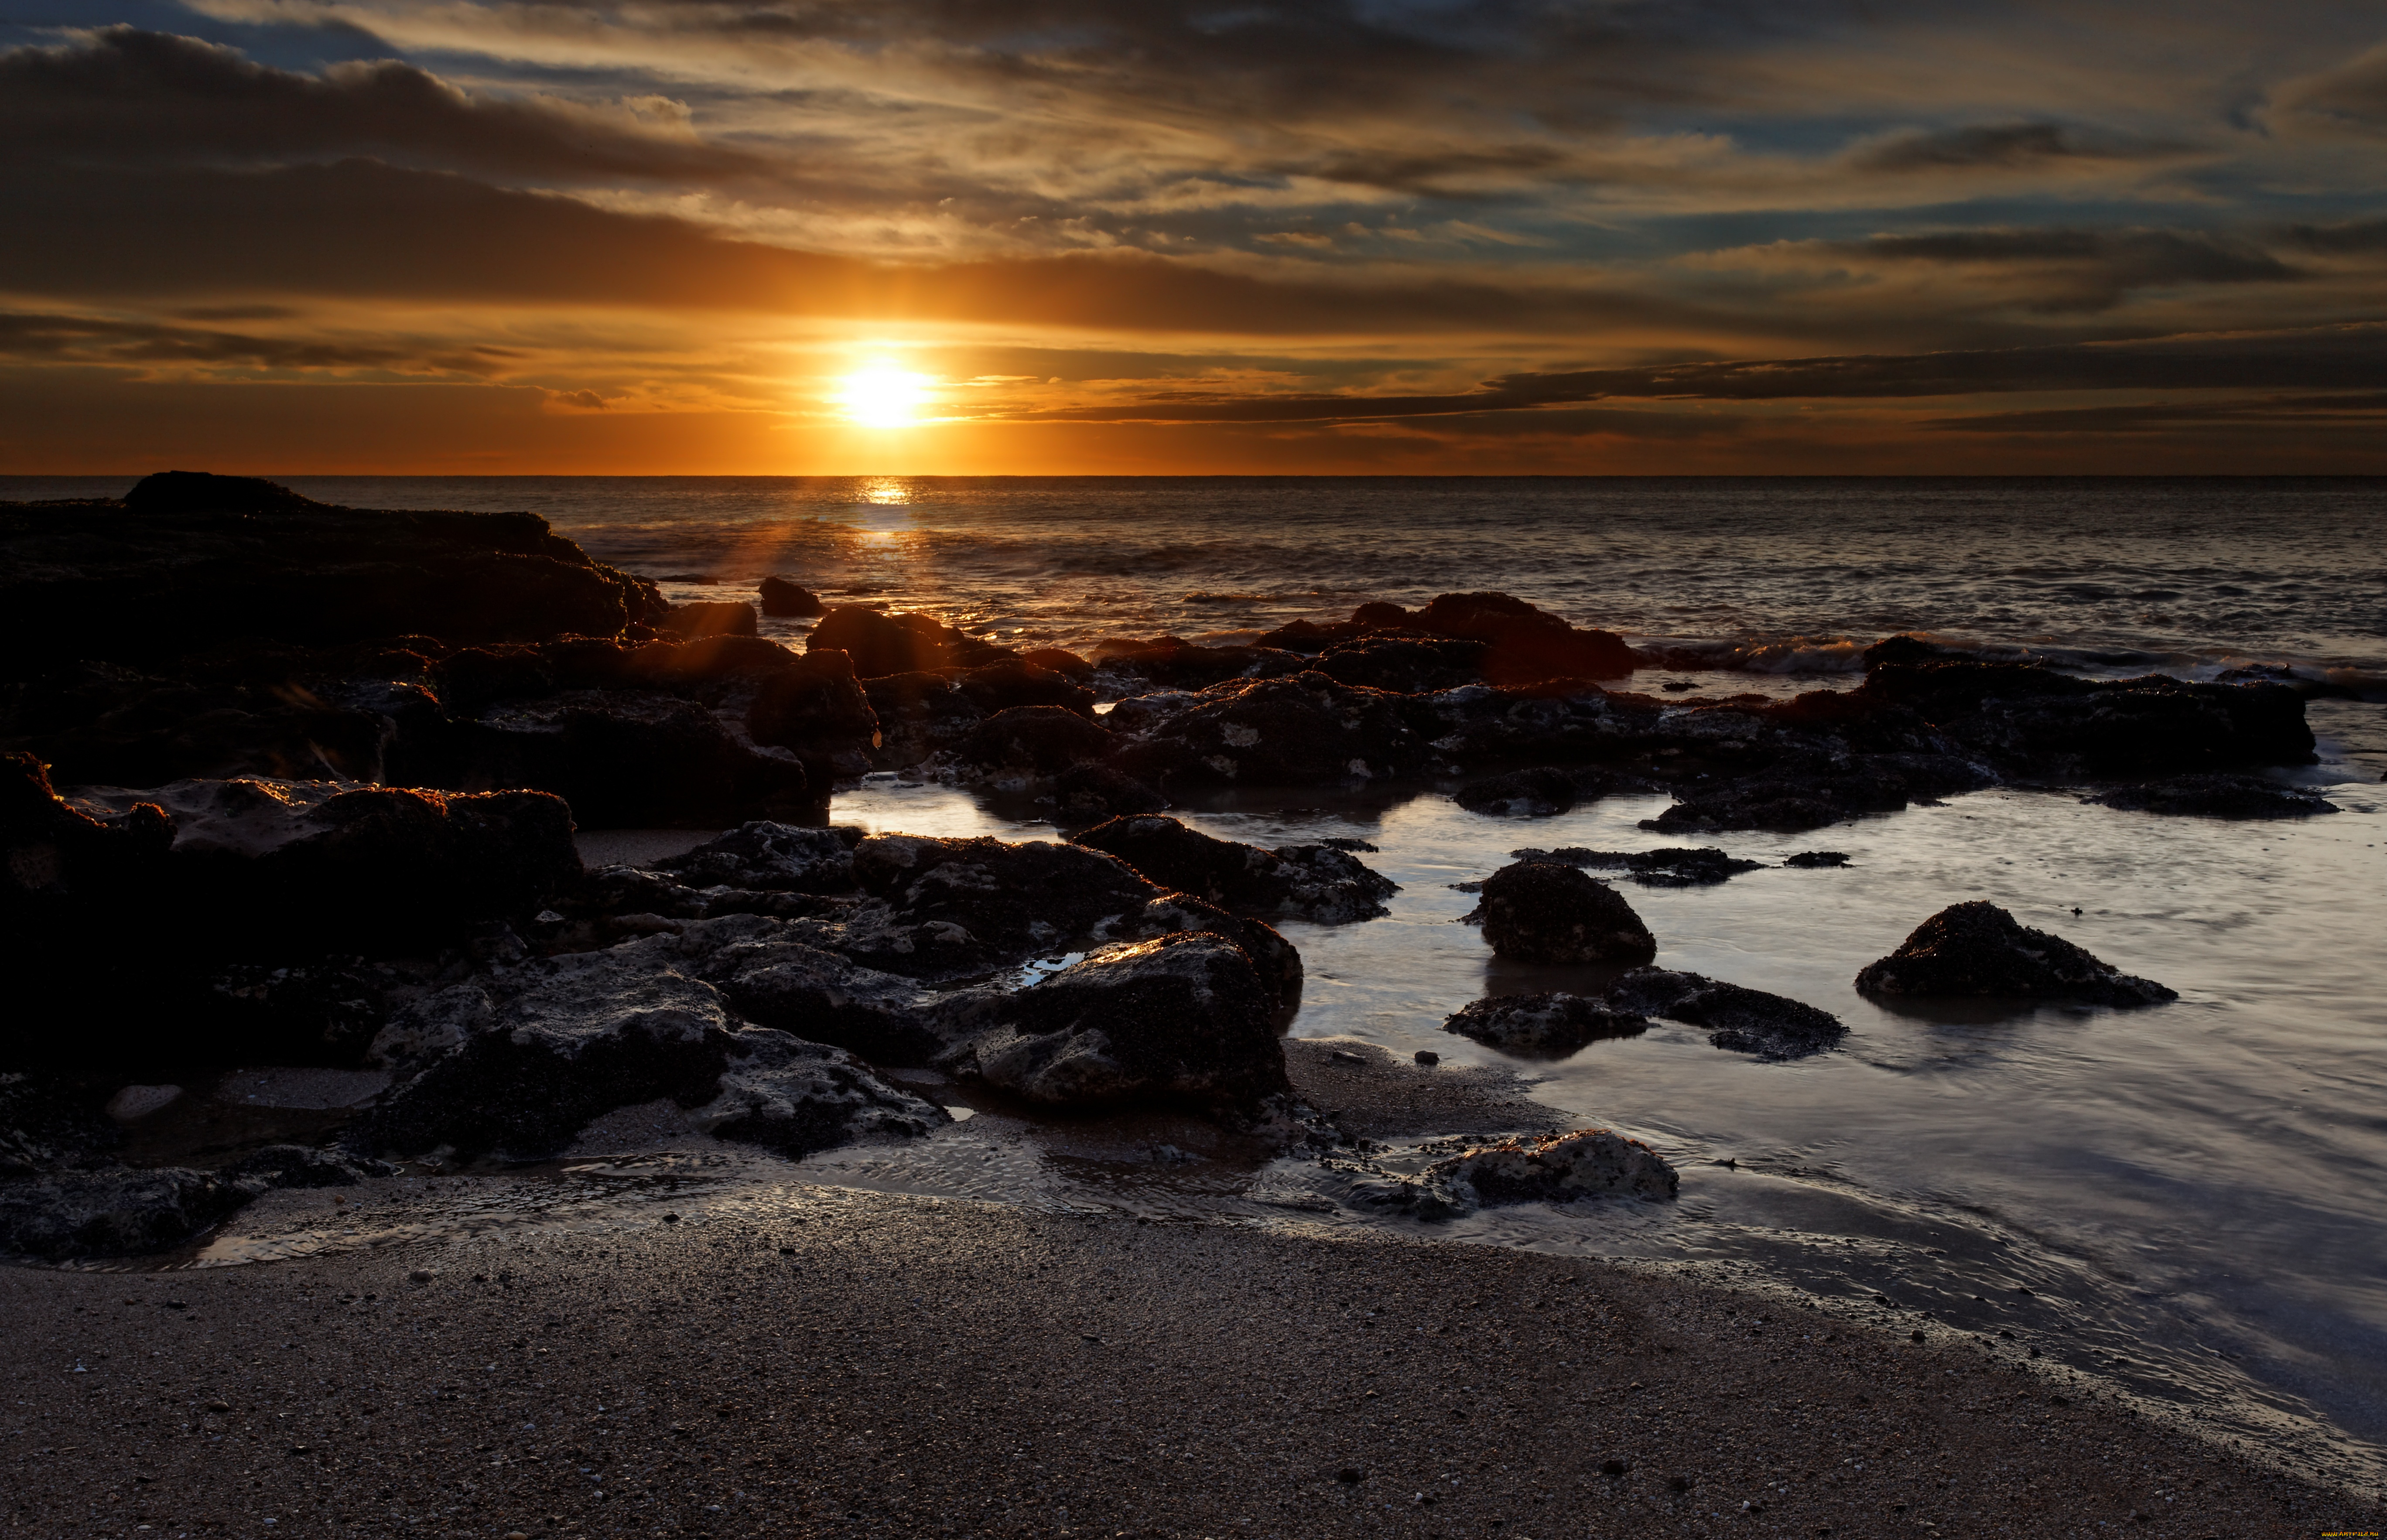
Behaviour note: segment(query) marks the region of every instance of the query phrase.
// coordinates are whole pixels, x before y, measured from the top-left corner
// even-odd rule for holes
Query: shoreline
[[[16,1528],[19,1533],[183,1535],[318,1534],[820,1535],[864,1534],[1220,1535],[2065,1534],[2139,1527],[2153,1534],[2284,1536],[2381,1527],[2376,1502],[2307,1484],[2056,1377],[1992,1360],[1939,1331],[1920,1343],[1791,1301],[1624,1267],[1470,1246],[1025,1210],[799,1186],[772,1204],[596,1235],[551,1234],[165,1275],[0,1269],[0,1306],[18,1326],[0,1345],[18,1398]]]

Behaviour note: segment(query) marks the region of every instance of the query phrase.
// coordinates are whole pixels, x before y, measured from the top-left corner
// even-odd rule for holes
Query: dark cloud
[[[2025,411],[1983,413],[1930,420],[1919,425],[1925,428],[1965,433],[2057,434],[2166,433],[2185,427],[2222,428],[2236,425],[2275,427],[2285,424],[2314,426],[2341,424],[2374,432],[2387,424],[2387,391],[2356,395],[2281,397],[2216,403],[2153,402]]]
[[[2280,243],[2320,255],[2355,255],[2387,252],[2387,219],[2324,225],[2304,224],[2289,226],[2280,234]]]
[[[394,61],[333,65],[321,77],[268,68],[201,40],[113,25],[57,48],[21,47],[0,54],[0,142],[13,155],[135,162],[301,158],[318,159],[358,154],[550,180],[620,180],[701,183],[763,172],[768,165],[750,154],[642,129],[625,113],[610,115],[547,103],[473,96],[410,65]]]
[[[42,313],[0,313],[0,356],[73,362],[142,366],[162,364],[316,371],[357,369],[487,375],[501,371],[517,356],[507,350],[484,347],[433,347],[346,340],[278,338],[131,321]]]
[[[2336,69],[2287,83],[2279,94],[2276,104],[2296,118],[2358,133],[2387,135],[2387,44],[2381,44]]]
[[[1965,230],[1876,236],[1829,245],[1828,250],[1872,264],[1925,264],[2001,269],[2000,288],[1987,297],[2015,300],[2027,310],[2052,313],[2096,311],[2113,308],[2137,290],[2192,285],[2290,283],[2306,276],[2257,245],[2233,236],[2199,232],[2155,229],[2052,228]]]
[[[1985,168],[2019,169],[2060,159],[2111,158],[2110,153],[2086,149],[2065,125],[2050,122],[2023,122],[1905,133],[1866,148],[1851,158],[1851,163],[1863,170],[1905,172]]]

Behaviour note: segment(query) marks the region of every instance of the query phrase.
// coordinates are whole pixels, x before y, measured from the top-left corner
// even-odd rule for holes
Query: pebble
[[[1440,1062],[1440,1055],[1435,1052],[1428,1050],[1419,1050],[1413,1055],[1415,1063],[1428,1067],[1437,1066]]]

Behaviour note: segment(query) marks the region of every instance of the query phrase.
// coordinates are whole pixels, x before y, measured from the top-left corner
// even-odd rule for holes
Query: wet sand
[[[800,1186],[758,1207],[653,1221],[608,1234],[493,1238],[234,1269],[134,1275],[0,1269],[0,1373],[9,1387],[7,1533],[32,1535],[681,1535],[843,1534],[1607,1536],[1673,1534],[2304,1536],[2381,1528],[2379,1510],[2270,1472],[2148,1420],[2068,1375],[2040,1376],[1926,1322],[1922,1342],[1787,1297],[1721,1291],[1646,1271],[1484,1247],[1032,1211]]]

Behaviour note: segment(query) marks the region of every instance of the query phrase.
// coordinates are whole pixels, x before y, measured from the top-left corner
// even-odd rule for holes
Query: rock
[[[1320,845],[1288,847],[1288,853],[1216,839],[1171,818],[1156,814],[1115,818],[1070,836],[1070,843],[1111,854],[1163,889],[1176,890],[1240,914],[1287,916],[1331,923],[1370,918],[1388,913],[1380,901],[1398,888],[1345,852]]]
[[[1075,1107],[1143,1104],[1181,1105],[1252,1115],[1263,1099],[1291,1091],[1266,996],[1244,951],[1220,937],[1193,931],[1103,950],[1029,988],[979,1001],[987,1029],[951,1061],[955,1070],[1042,1105]]]
[[[0,534],[0,608],[10,616],[19,668],[66,657],[136,662],[183,658],[236,640],[265,638],[316,648],[410,634],[435,636],[453,644],[534,640],[565,635],[608,637],[661,618],[665,608],[651,584],[595,562],[533,514],[363,511],[320,504],[268,482],[168,472],[143,479],[119,505],[15,506]]]
[[[1110,638],[1097,644],[1097,673],[1168,690],[1197,690],[1235,680],[1282,677],[1301,671],[1305,663],[1297,656],[1264,647],[1202,647],[1174,636],[1142,641]]]
[[[1174,891],[1151,901],[1143,909],[1109,926],[1107,933],[1120,940],[1143,940],[1188,930],[1214,934],[1237,945],[1250,960],[1268,1000],[1272,1022],[1280,1031],[1291,1024],[1301,1001],[1305,972],[1299,951],[1275,929],[1261,920],[1235,915],[1185,893]]]
[[[1618,979],[1606,992],[1606,1004],[1618,1010],[1671,1018],[1711,1029],[1710,1041],[1714,1047],[1776,1059],[1802,1057],[1833,1046],[1845,1035],[1845,1025],[1830,1013],[1791,999],[1688,973],[1642,966]]]
[[[745,1021],[852,1052],[874,1063],[891,1066],[925,1066],[954,1043],[934,1009],[935,1004],[913,979],[878,971],[799,939],[780,921],[742,915],[689,925],[670,943],[651,942],[659,953],[679,957],[681,969],[715,985],[727,1004]]]
[[[1413,1055],[1413,1061],[1421,1066],[1429,1067],[1438,1066],[1440,1062],[1440,1055],[1433,1051],[1425,1050],[1417,1050]]]
[[[1655,954],[1654,938],[1621,894],[1572,867],[1543,862],[1517,862],[1485,878],[1479,905],[1471,917],[1481,921],[1486,940],[1497,955],[1525,962],[1561,964],[1594,963],[1647,964]]]
[[[882,929],[849,933],[839,949],[876,968],[927,979],[966,977],[1109,938],[1113,928],[1139,913],[1163,891],[1120,862],[1089,848],[1042,842],[1009,843],[989,838],[953,840],[895,834],[863,840],[852,852],[856,881],[886,905]]]
[[[1421,766],[1426,748],[1404,718],[1403,697],[1341,685],[1320,674],[1306,673],[1295,676],[1220,685],[1196,694],[1170,693],[1122,701],[1109,715],[1111,730],[1125,739],[1114,759],[1121,770],[1168,790],[1174,783],[1291,787],[1398,777]]]
[[[1827,851],[1809,851],[1795,853],[1786,858],[1783,865],[1791,868],[1831,868],[1847,867],[1851,858],[1846,852]]]
[[[1509,1139],[1469,1150],[1429,1169],[1463,1201],[1491,1205],[1526,1202],[1564,1202],[1585,1197],[1629,1196],[1662,1201],[1675,1197],[1680,1179],[1670,1164],[1640,1142],[1606,1130],[1581,1130],[1571,1132]]]
[[[2176,999],[2178,992],[2150,980],[2125,975],[2074,944],[2047,932],[2021,926],[2007,911],[1982,900],[1951,905],[1922,924],[1894,953],[1863,968],[1854,981],[1861,993],[1901,996],[1989,996],[2020,999],[2067,999],[2117,1006],[2150,1004]]]
[[[58,783],[152,786],[183,778],[223,778],[249,775],[284,778],[384,779],[394,725],[389,716],[325,700],[303,686],[158,678],[105,664],[60,666],[6,694],[0,707],[0,739],[48,762]]]
[[[865,679],[895,674],[978,666],[1017,656],[1009,650],[974,637],[922,613],[886,613],[862,606],[845,605],[829,609],[808,635],[807,653],[841,650],[850,657],[854,675]]]
[[[806,654],[795,668],[769,675],[746,710],[748,734],[759,745],[787,749],[803,764],[814,786],[825,788],[836,778],[858,776],[870,767],[869,754],[882,744],[880,724],[848,659],[834,650]]]
[[[906,769],[954,750],[984,721],[984,710],[961,688],[956,672],[907,672],[866,679],[863,685],[881,735],[878,750],[870,762],[881,768]]]
[[[1501,593],[1442,594],[1406,620],[1408,627],[1439,636],[1467,638],[1488,644],[1481,662],[1482,676],[1494,684],[1522,684],[1555,678],[1617,678],[1629,676],[1638,665],[1638,659],[1621,637],[1610,632],[1579,628],[1528,603]]]
[[[107,1117],[120,1124],[134,1123],[163,1110],[183,1098],[182,1086],[167,1084],[126,1085],[115,1092],[107,1103],[105,1109]]]
[[[750,1030],[735,1034],[715,1098],[693,1113],[693,1120],[720,1138],[765,1146],[793,1156],[852,1144],[919,1137],[952,1120],[943,1108],[889,1084],[849,1053],[776,1031]]]
[[[1042,667],[1024,658],[1007,658],[958,671],[951,676],[958,688],[987,717],[1022,707],[1057,707],[1092,723],[1094,691],[1084,683],[1064,673]]]
[[[75,1083],[47,1074],[0,1072],[0,1180],[73,1166],[107,1163],[107,1152],[121,1144],[124,1136],[115,1121]]]
[[[1578,793],[1572,778],[1558,769],[1543,768],[1516,771],[1471,782],[1459,789],[1454,800],[1465,810],[1493,816],[1550,816],[1566,812],[1573,806]]]
[[[204,1056],[217,1063],[238,1062],[304,1066],[352,1067],[360,1064],[385,1019],[382,972],[357,955],[335,955],[297,962],[236,963],[222,966],[206,978],[206,1011],[191,1013],[191,1039],[205,1042]],[[459,925],[453,937],[470,949],[484,940],[479,924]],[[503,921],[496,921],[496,933],[511,936]],[[188,1039],[180,1052],[192,1051]]]
[[[1679,793],[1684,799],[1641,827],[1666,833],[1708,832],[1746,829],[1798,832],[1868,814],[1901,811],[1910,802],[1993,785],[1996,776],[1966,761],[1844,756],[1793,756],[1762,773]]]
[[[374,1045],[375,1058],[410,1075],[385,1096],[372,1118],[372,1137],[402,1155],[443,1147],[537,1155],[560,1149],[591,1118],[617,1107],[668,1097],[683,1107],[713,1109],[759,1141],[801,1140],[822,1125],[803,1109],[846,1108],[837,1127],[861,1134],[943,1121],[943,1115],[828,1051],[741,1021],[715,987],[695,974],[705,967],[744,978],[713,935],[689,945],[681,936],[662,934],[600,952],[545,959],[434,993],[394,1020]],[[736,922],[704,922],[738,933]]]
[[[757,597],[763,615],[777,618],[801,618],[820,616],[826,612],[826,606],[818,597],[809,590],[787,579],[773,575],[762,578]]]
[[[1566,992],[1547,992],[1526,995],[1493,997],[1475,1001],[1446,1019],[1443,1029],[1515,1054],[1563,1057],[1597,1040],[1636,1035],[1649,1025],[1643,1016],[1616,1009],[1603,1002]]]
[[[847,891],[854,888],[851,839],[837,830],[800,827],[763,820],[747,823],[682,854],[652,863],[656,870],[672,873],[691,888],[725,887],[748,891],[823,893]]]
[[[1510,852],[1515,859],[1545,861],[1593,869],[1625,871],[1636,884],[1652,887],[1675,887],[1719,884],[1740,873],[1762,868],[1762,863],[1729,856],[1724,850],[1711,847],[1667,847],[1639,852],[1600,852],[1574,846],[1551,850],[1523,848]]]
[[[2210,774],[2175,777],[2155,783],[2122,788],[2084,799],[2088,802],[2125,810],[2166,814],[2254,820],[2298,818],[2338,813],[2338,807],[2323,796],[2249,775]]]
[[[1021,662],[1062,675],[1077,683],[1084,684],[1092,681],[1096,672],[1094,663],[1074,652],[1057,648],[1029,649],[1020,654]]]
[[[297,1146],[268,1146],[221,1170],[113,1168],[56,1171],[0,1182],[0,1253],[54,1261],[152,1254],[187,1242],[272,1189],[352,1185],[367,1175],[389,1175],[387,1166]]]
[[[755,606],[742,601],[696,601],[673,606],[657,623],[663,631],[686,639],[717,637],[759,637],[759,627]]]
[[[985,719],[952,751],[950,761],[965,780],[998,789],[1042,790],[1073,769],[1100,765],[1117,743],[1111,734],[1096,723],[1058,705],[1024,705],[1004,710]]]
[[[1053,800],[1063,821],[1093,822],[1115,816],[1161,812],[1169,805],[1167,800],[1150,787],[1109,766],[1089,764],[1073,766],[1053,778]]]
[[[1494,650],[1486,642],[1459,638],[1384,635],[1371,635],[1333,643],[1320,651],[1315,665],[1318,671],[1345,684],[1406,694],[1424,693],[1478,682],[1484,677],[1485,661]]]

